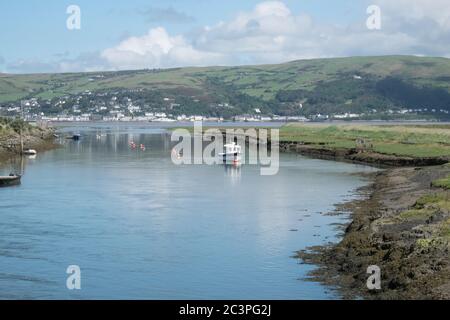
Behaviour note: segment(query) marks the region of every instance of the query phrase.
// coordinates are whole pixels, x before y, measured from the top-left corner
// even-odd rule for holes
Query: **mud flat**
[[[319,267],[311,273],[312,279],[335,287],[344,298],[385,299],[450,299],[450,191],[441,183],[450,176],[450,165],[416,168],[398,168],[388,169],[374,175],[372,184],[359,190],[361,199],[340,205],[338,209],[350,212],[352,222],[343,229],[344,233],[340,243],[323,247],[315,247],[298,253],[298,257],[308,264],[314,264]],[[369,291],[366,284],[368,278],[367,267],[375,264],[381,268],[381,290]]]
[[[394,167],[417,166],[431,166],[444,164],[450,162],[450,156],[442,156],[428,157],[392,155],[368,151],[362,152],[356,148],[336,148],[332,149],[315,145],[309,145],[302,142],[288,142],[280,141],[280,151],[287,152],[296,153],[311,157],[332,160],[373,165],[381,167]]]

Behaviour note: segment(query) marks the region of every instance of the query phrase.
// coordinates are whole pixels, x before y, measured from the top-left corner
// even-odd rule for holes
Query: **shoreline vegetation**
[[[280,150],[287,152],[294,152],[315,157],[336,160],[347,161],[385,167],[425,166],[440,165],[450,162],[450,125],[370,125],[348,124],[336,125],[320,124],[315,126],[294,123],[282,127],[280,131]]]
[[[0,164],[11,158],[19,156],[21,152],[20,133],[22,129],[22,134],[24,149],[33,149],[39,152],[47,151],[58,146],[54,143],[55,135],[54,128],[39,124],[33,125],[18,119],[12,119],[0,118]]]

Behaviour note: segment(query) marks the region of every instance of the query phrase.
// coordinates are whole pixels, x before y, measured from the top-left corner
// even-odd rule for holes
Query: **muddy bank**
[[[382,154],[368,151],[360,152],[355,148],[330,149],[323,147],[323,148],[306,144],[299,142],[280,142],[280,151],[285,152],[291,152],[322,159],[342,161],[347,161],[355,163],[360,163],[374,165],[381,167],[407,167],[417,166],[415,167],[441,165],[449,162],[450,158],[446,157],[411,157]]]
[[[39,152],[50,150],[55,148],[59,146],[55,142],[55,130],[52,128],[35,128],[32,133],[28,133],[23,136],[24,148],[34,149]],[[0,136],[0,162],[3,162],[8,159],[15,156],[20,155],[21,150],[20,143],[20,135],[16,133],[12,133],[4,136]]]
[[[340,209],[350,211],[352,222],[344,230],[343,240],[339,244],[326,247],[315,247],[297,254],[305,262],[320,266],[311,274],[312,280],[335,286],[344,298],[387,299],[450,299],[450,258],[449,254],[450,224],[450,209],[449,205],[450,191],[431,187],[432,181],[448,176],[450,172],[450,165],[421,168],[401,168],[391,169],[375,174],[373,184],[358,191],[366,198],[341,205]],[[368,291],[366,284],[368,278],[367,267],[375,264],[381,268],[382,289],[378,291]]]

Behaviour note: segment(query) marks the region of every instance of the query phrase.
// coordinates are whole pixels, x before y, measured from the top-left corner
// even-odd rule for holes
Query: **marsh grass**
[[[280,133],[280,140],[288,142],[301,142],[312,145],[323,146],[333,149],[340,148],[357,148],[357,139],[363,139],[370,143],[373,147],[373,151],[381,154],[414,157],[441,157],[450,156],[450,127],[418,126],[381,126],[359,125],[324,125],[320,124],[316,125],[304,124],[288,124],[281,128]]]
[[[421,197],[411,209],[401,212],[399,216],[403,221],[426,220],[438,214],[444,215],[445,219],[442,221],[437,220],[436,225],[429,225],[430,238],[420,239],[416,242],[419,248],[424,249],[441,246],[441,245],[448,246],[450,239],[450,218],[447,217],[450,212],[450,195],[448,191],[444,191],[439,193],[429,194]]]
[[[437,210],[432,208],[424,208],[420,209],[412,209],[404,211],[400,213],[400,218],[405,220],[420,219],[427,219],[432,216],[437,212]]]
[[[450,190],[450,176],[449,176],[446,178],[437,180],[432,183],[433,186],[436,187],[442,188],[448,190]]]

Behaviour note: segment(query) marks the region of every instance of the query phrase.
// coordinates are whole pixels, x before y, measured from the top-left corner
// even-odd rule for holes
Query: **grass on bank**
[[[33,131],[33,126],[24,121],[19,119],[15,119],[5,118],[0,117],[0,137],[16,134],[20,133],[20,129],[25,134],[30,132]]]
[[[449,177],[442,179],[437,180],[432,183],[433,186],[436,187],[445,189],[450,190],[450,175]]]
[[[450,244],[450,218],[447,217],[450,213],[450,195],[449,191],[446,190],[422,196],[410,210],[403,211],[398,215],[402,222],[421,221],[431,221],[435,220],[437,222],[431,223],[425,223],[426,228],[429,235],[427,238],[418,239],[416,243],[419,249],[427,249],[444,245],[447,246]],[[440,219],[433,219],[439,215],[443,216],[448,218]]]
[[[395,125],[391,126],[379,125],[358,125],[348,124],[338,125],[316,124],[288,124],[280,129],[280,140],[287,142],[301,142],[315,146],[333,149],[340,148],[356,148],[358,139],[364,140],[366,144],[370,144],[370,150],[382,154],[415,157],[431,157],[450,156],[450,126],[433,126]]]

